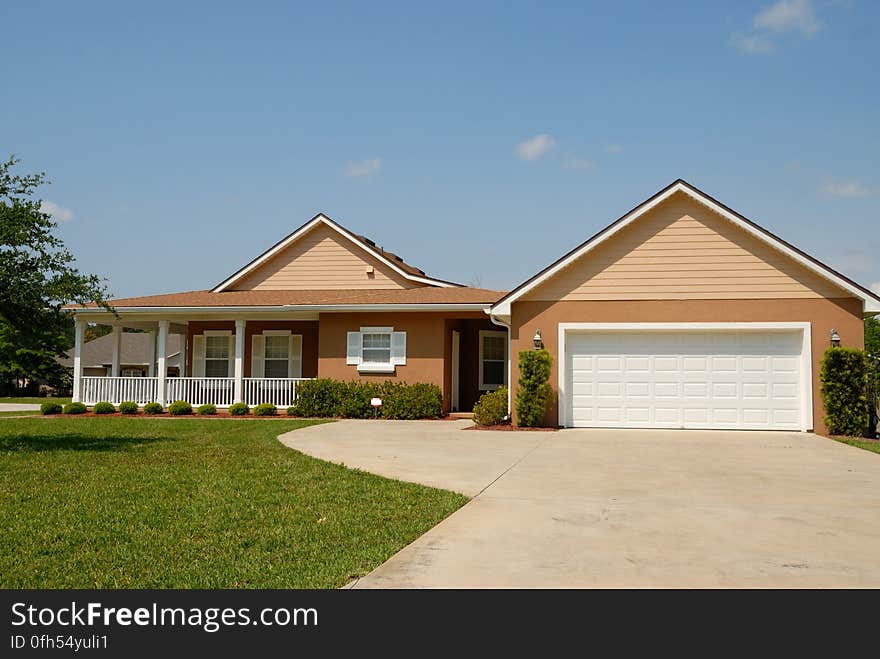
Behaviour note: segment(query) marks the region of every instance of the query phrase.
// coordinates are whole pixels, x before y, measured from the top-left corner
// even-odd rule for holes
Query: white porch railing
[[[141,405],[157,400],[158,377],[107,377],[85,376],[82,379],[82,388],[81,399],[83,403],[90,404],[105,401],[115,404],[125,401],[133,401]]]
[[[270,403],[279,408],[285,408],[293,405],[296,398],[297,384],[309,378],[244,378],[244,402],[251,406],[263,403]]]
[[[98,402],[107,401],[116,405],[124,401],[133,401],[141,405],[158,400],[158,377],[108,377],[82,376],[80,401],[90,406]],[[223,378],[177,377],[166,379],[164,400],[166,404],[179,400],[187,401],[194,406],[212,404],[218,407],[229,407],[235,400],[235,378]],[[311,378],[243,378],[243,401],[252,406],[262,403],[271,403],[280,408],[292,406],[296,398],[298,384]]]
[[[227,407],[233,404],[235,378],[212,378],[185,377],[181,378],[169,378],[166,382],[166,404],[178,400],[184,400],[195,406],[206,404],[212,404],[218,407]]]

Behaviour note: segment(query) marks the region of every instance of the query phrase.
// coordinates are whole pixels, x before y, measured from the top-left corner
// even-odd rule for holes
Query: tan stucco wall
[[[519,351],[533,349],[532,338],[536,330],[540,328],[545,346],[554,358],[550,382],[556,393],[558,382],[558,324],[564,322],[810,322],[812,330],[812,356],[814,431],[824,434],[826,430],[822,418],[824,413],[819,390],[819,364],[828,345],[831,328],[837,328],[845,346],[864,348],[864,325],[861,317],[862,301],[853,299],[811,299],[688,300],[516,302],[512,305],[511,362],[512,394],[514,401],[519,373],[517,356]],[[551,425],[558,425],[557,404],[555,399],[548,412],[546,422]]]
[[[322,313],[318,325],[318,376],[344,380],[425,382],[436,384],[441,387],[444,397],[444,408],[448,410],[450,401],[450,373],[448,356],[451,350],[449,339],[452,322],[445,313],[410,312],[406,313]],[[356,366],[346,364],[347,331],[358,331],[363,326],[393,327],[395,331],[407,331],[407,364],[396,368],[394,374],[363,374],[358,372]],[[475,319],[485,318],[485,314],[477,312],[471,314],[459,314],[465,318]],[[466,377],[465,369],[461,369],[462,381]]]
[[[526,300],[611,300],[704,299],[756,299],[844,297],[848,294],[748,233],[684,193],[678,192],[522,298]]]
[[[422,286],[403,277],[361,248],[325,225],[318,225],[285,249],[247,275],[229,290],[320,290],[343,289],[391,289],[412,288]],[[372,275],[367,272],[368,266],[373,268]]]

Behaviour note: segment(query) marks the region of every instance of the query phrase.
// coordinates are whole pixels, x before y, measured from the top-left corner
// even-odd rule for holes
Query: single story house
[[[124,377],[155,377],[156,363],[156,333],[115,331],[82,344],[81,369],[83,376],[93,376]],[[169,377],[178,377],[179,371],[180,336],[171,334],[168,338],[166,352],[166,372]],[[57,360],[61,365],[72,368],[74,362],[73,349],[66,356]]]
[[[442,388],[445,410],[470,410],[480,394],[507,384],[515,401],[519,352],[543,345],[552,354],[555,399],[545,418],[550,425],[611,427],[824,430],[818,378],[820,359],[832,340],[854,347],[863,347],[863,317],[880,313],[880,297],[776,236],[684,181],[677,180],[508,293],[474,288],[436,279],[320,213],[210,290],[113,300],[118,318],[93,305],[74,307],[77,319],[74,398],[93,403],[96,382],[82,373],[82,334],[85,321],[113,323],[156,331],[162,356],[170,334],[181,335],[182,378],[166,379],[163,361],[142,398],[167,402],[176,399],[227,405],[233,402],[291,404],[301,379],[319,377],[432,382]]]

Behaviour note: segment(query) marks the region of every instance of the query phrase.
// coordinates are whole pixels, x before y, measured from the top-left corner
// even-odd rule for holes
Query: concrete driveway
[[[285,444],[314,456],[383,475],[463,492],[474,499],[353,586],[358,587],[875,587],[880,586],[880,456],[813,435],[796,433],[621,430],[566,430],[558,432],[497,432],[463,431],[469,422],[404,422],[344,421],[297,430],[281,437]]]

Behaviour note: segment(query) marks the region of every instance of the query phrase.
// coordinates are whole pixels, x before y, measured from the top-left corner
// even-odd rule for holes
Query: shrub
[[[211,404],[203,404],[198,407],[196,411],[198,415],[217,415],[217,409],[215,405]]]
[[[76,402],[72,402],[67,404],[63,407],[62,413],[68,415],[74,415],[83,414],[87,412],[87,407],[82,403]]]
[[[248,405],[242,402],[238,402],[240,403],[235,403],[228,408],[228,411],[231,416],[248,416],[250,409]]]
[[[310,417],[334,417],[341,416],[341,404],[345,391],[345,383],[326,378],[321,378],[297,383],[297,398],[294,406],[297,416]]]
[[[505,386],[496,390],[484,393],[476,403],[473,410],[473,419],[476,425],[488,426],[501,424],[508,417],[508,390]]]
[[[136,402],[132,401],[124,401],[119,404],[118,409],[121,414],[126,415],[133,415],[137,414],[138,410],[138,406]]]
[[[342,397],[339,410],[339,416],[360,419],[377,417],[382,413],[371,405],[371,400],[376,397],[384,399],[384,385],[374,382],[351,381],[342,383]]]
[[[277,408],[274,404],[268,403],[263,403],[254,407],[253,412],[254,416],[264,417],[267,416],[276,416],[277,412]]]
[[[516,399],[516,412],[518,425],[529,427],[539,426],[543,425],[548,403],[552,395],[552,390],[549,384],[549,379],[552,360],[549,352],[545,349],[538,350],[524,350],[519,353],[519,362],[520,374]]]
[[[381,415],[387,419],[416,419],[437,418],[442,416],[442,394],[440,388],[434,384],[423,383],[407,384],[388,381],[382,387],[382,394],[383,404],[381,408]]]
[[[144,415],[158,415],[164,412],[162,405],[157,402],[147,403],[143,408]]]
[[[826,413],[824,420],[829,433],[834,435],[863,436],[868,429],[869,419],[868,401],[866,392],[868,369],[864,351],[850,348],[832,347],[825,351],[820,370],[821,393]]]
[[[49,415],[58,414],[62,413],[62,405],[58,403],[54,402],[45,402],[40,405],[40,411],[42,415]]]
[[[193,411],[192,405],[186,401],[182,400],[178,400],[171,403],[168,408],[169,415],[178,416],[192,415]]]
[[[98,402],[93,406],[92,410],[94,414],[98,415],[111,414],[115,413],[116,410],[113,404],[109,402]]]
[[[292,417],[297,416],[297,409],[295,405],[288,407],[286,411],[287,416]]]

